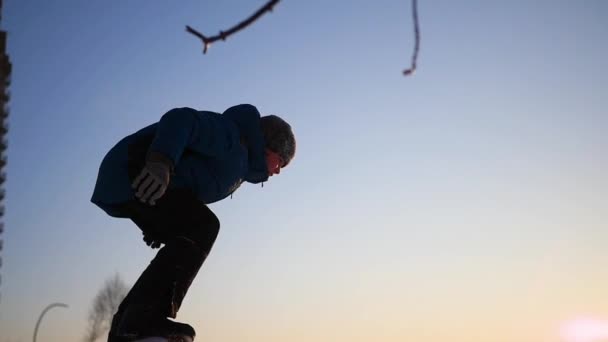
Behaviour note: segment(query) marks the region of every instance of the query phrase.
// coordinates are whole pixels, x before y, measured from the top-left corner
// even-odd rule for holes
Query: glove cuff
[[[171,174],[174,174],[174,167],[173,163],[170,158],[167,157],[161,153],[154,151],[148,151],[147,155],[146,156],[146,162],[155,163],[161,163],[165,165],[170,171]]]

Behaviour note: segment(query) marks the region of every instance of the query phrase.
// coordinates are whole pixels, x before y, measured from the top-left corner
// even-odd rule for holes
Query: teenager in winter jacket
[[[194,339],[195,331],[190,325],[167,319],[175,318],[186,292],[209,252],[219,232],[219,220],[206,205],[221,200],[232,194],[243,182],[256,183],[263,182],[289,164],[295,153],[295,139],[290,125],[276,115],[261,116],[255,106],[244,104],[229,108],[222,114],[185,108],[173,109],[162,116],[160,120],[122,139],[107,153],[102,162],[91,201],[111,216],[130,219],[141,229],[146,243],[154,249],[164,245],[138,279],[115,313],[108,338],[108,342],[133,341],[152,336]]]

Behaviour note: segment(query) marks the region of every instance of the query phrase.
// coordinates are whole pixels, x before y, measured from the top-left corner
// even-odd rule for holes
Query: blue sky
[[[83,334],[89,304],[105,279],[118,272],[131,284],[155,254],[142,243],[138,229],[129,221],[110,218],[89,202],[99,164],[107,150],[122,137],[157,120],[170,108],[186,106],[220,112],[237,103],[254,103],[262,113],[281,115],[293,125],[298,141],[298,153],[291,166],[263,187],[244,185],[233,198],[211,205],[223,224],[218,241],[189,293],[179,318],[201,327],[201,339],[224,341],[364,341],[442,340],[464,341],[552,341],[562,321],[585,314],[608,318],[608,303],[602,290],[608,286],[605,246],[608,239],[608,114],[608,45],[608,3],[601,1],[419,1],[422,41],[417,74],[404,78],[400,72],[409,66],[413,36],[409,1],[281,1],[274,12],[202,55],[200,41],[183,30],[187,24],[208,35],[233,26],[265,3],[241,0],[168,2],[135,0],[106,2],[5,0],[2,27],[9,32],[8,47],[13,64],[8,175],[0,311],[0,342],[28,341],[40,310],[56,300],[71,305],[48,314],[39,339],[75,341]]]

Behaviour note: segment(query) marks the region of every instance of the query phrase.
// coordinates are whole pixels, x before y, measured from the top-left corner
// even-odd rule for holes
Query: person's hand
[[[157,200],[163,196],[167,189],[169,184],[172,167],[171,162],[165,157],[159,154],[160,153],[151,152],[146,159],[146,163],[141,172],[135,179],[132,184],[132,188],[136,191],[135,195],[141,202],[155,205]]]

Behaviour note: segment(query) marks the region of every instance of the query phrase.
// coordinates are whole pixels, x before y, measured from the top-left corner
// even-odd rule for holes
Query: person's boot
[[[162,337],[172,342],[189,342],[194,341],[196,333],[193,327],[187,324],[173,321],[156,312],[150,307],[129,306],[118,320],[116,327],[116,332],[113,336],[112,342],[129,342],[143,339],[149,337]]]
[[[193,340],[195,336],[195,330],[189,325],[170,320],[166,317],[175,318],[188,289],[207,255],[208,251],[200,248],[195,242],[184,237],[178,237],[169,241],[159,252],[139,278],[121,304],[113,319],[112,326],[108,338],[108,342],[126,342],[154,336],[169,338],[173,336],[187,336]]]

